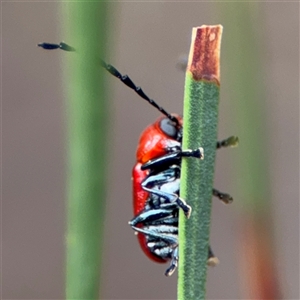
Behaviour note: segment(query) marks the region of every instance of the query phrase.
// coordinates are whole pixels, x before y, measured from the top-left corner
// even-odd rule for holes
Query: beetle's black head
[[[177,124],[172,121],[167,117],[166,118],[162,118],[159,125],[160,125],[160,128],[164,134],[168,135],[167,136],[180,142],[182,141],[182,118],[179,116],[171,115],[174,117],[178,120]]]

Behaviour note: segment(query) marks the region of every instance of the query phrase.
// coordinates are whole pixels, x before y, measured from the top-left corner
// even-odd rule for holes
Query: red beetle
[[[170,265],[164,274],[169,277],[176,270],[178,263],[178,221],[179,209],[183,210],[187,218],[191,215],[191,208],[184,200],[179,197],[180,185],[181,158],[184,157],[203,159],[203,149],[185,150],[181,150],[183,119],[178,115],[169,113],[146,95],[141,88],[136,86],[127,75],[122,75],[112,66],[102,61],[102,65],[109,73],[118,78],[126,85],[132,89],[140,96],[161,112],[164,116],[160,118],[152,124],[147,127],[142,133],[138,145],[136,155],[136,163],[133,168],[132,174],[133,186],[133,196],[134,218],[128,223],[137,234],[140,245],[145,254],[151,259],[160,263],[165,263],[170,261]],[[74,48],[64,43],[56,44],[46,43],[42,43],[37,45],[45,49],[61,49],[67,51],[74,51]],[[231,137],[216,144],[217,148],[237,145],[238,139],[235,137]],[[232,197],[215,189],[211,192],[226,204],[232,202]],[[209,246],[208,255],[208,264],[213,265],[217,263],[217,259]]]
[[[142,249],[149,258],[160,263],[171,262],[169,267],[164,274],[169,277],[176,269],[178,262],[178,218],[179,208],[182,208],[188,218],[192,209],[179,197],[180,183],[180,173],[181,157],[186,157],[203,158],[203,149],[189,150],[181,150],[182,130],[182,118],[174,114],[171,116],[176,118],[178,122],[176,123],[170,120],[168,116],[159,118],[156,122],[148,126],[141,135],[138,145],[136,156],[137,161],[133,169],[133,195],[134,217],[129,223],[132,228],[137,232],[139,242]],[[230,203],[232,199],[230,195],[222,193],[213,188],[213,194],[226,203]],[[216,144],[218,148],[230,145],[236,142],[236,138],[232,137]],[[218,261],[209,246],[208,259],[208,265],[215,265]]]

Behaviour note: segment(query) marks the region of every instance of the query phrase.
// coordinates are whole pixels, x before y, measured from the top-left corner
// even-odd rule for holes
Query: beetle
[[[190,206],[179,196],[180,192],[180,181],[181,161],[182,157],[198,159],[203,159],[204,153],[202,148],[182,150],[181,146],[182,142],[182,135],[183,121],[182,117],[176,114],[171,114],[146,95],[141,88],[135,85],[128,75],[122,75],[117,69],[101,60],[101,65],[111,74],[119,79],[127,86],[133,90],[142,98],[164,115],[151,124],[141,134],[136,153],[136,162],[132,170],[133,192],[133,206],[134,218],[128,223],[136,233],[141,247],[144,253],[152,260],[159,263],[171,262],[165,273],[166,276],[171,276],[177,268],[179,256],[178,253],[178,225],[179,209],[182,209],[186,217],[189,218],[192,210]],[[58,44],[46,43],[39,43],[38,46],[48,50],[57,49],[68,51],[75,51],[75,49],[63,42]],[[239,142],[237,137],[232,136],[224,140],[216,143],[216,148],[234,146]],[[233,202],[231,195],[213,189],[211,193],[226,204]],[[211,247],[208,248],[208,264],[213,265],[217,264],[218,260],[213,253]]]

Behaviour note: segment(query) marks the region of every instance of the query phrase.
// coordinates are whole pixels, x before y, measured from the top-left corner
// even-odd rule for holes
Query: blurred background
[[[66,117],[65,113],[64,88],[61,80],[63,61],[67,54],[61,51],[45,52],[35,46],[41,41],[58,42],[65,39],[59,28],[64,22],[58,2],[2,2],[2,61],[2,193],[2,299],[62,299],[64,295],[64,261]],[[254,4],[260,18],[252,21],[260,30],[261,48],[251,44],[260,55],[261,72],[256,75],[265,90],[265,97],[261,101],[266,112],[264,117],[267,134],[265,141],[269,162],[271,212],[274,241],[271,251],[274,257],[282,299],[299,299],[299,2],[267,2]],[[230,135],[239,135],[241,144],[240,128],[235,127],[233,115],[238,113],[234,107],[231,92],[238,88],[229,79],[234,70],[234,42],[228,29],[248,3],[166,2],[125,2],[111,4],[110,54],[106,59],[124,74],[128,74],[150,96],[171,112],[182,113],[184,73],[175,67],[181,56],[188,53],[192,27],[204,24],[220,24],[224,25],[221,61],[221,89],[219,137],[224,138]],[[159,116],[158,112],[114,78],[110,77],[111,113],[109,146],[110,153],[108,181],[107,216],[105,222],[105,237],[104,266],[101,299],[176,299],[176,275],[166,279],[163,274],[166,266],[153,263],[144,256],[131,229],[127,224],[132,217],[131,169],[135,161],[135,151],[140,132]],[[230,206],[221,205],[216,199],[213,203],[211,241],[214,250],[221,262],[219,266],[208,270],[207,299],[242,299],[248,297],[239,262],[240,219],[243,196],[236,184],[243,179],[235,177],[234,169],[239,148],[222,150],[218,153],[216,166],[215,187],[231,193],[235,200]],[[247,44],[247,30],[243,36]]]

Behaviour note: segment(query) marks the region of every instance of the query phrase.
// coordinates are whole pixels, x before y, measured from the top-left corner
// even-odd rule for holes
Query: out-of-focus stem
[[[64,21],[64,40],[76,49],[76,53],[65,53],[63,58],[65,74],[65,82],[67,102],[68,137],[67,199],[66,266],[66,299],[99,299],[101,253],[103,238],[103,226],[105,206],[106,186],[105,176],[107,161],[107,127],[108,117],[105,85],[104,80],[104,72],[98,60],[104,56],[107,32],[107,3],[101,2],[68,2],[62,4],[62,14]]]
[[[238,238],[239,244],[238,258],[241,264],[240,278],[243,284],[242,295],[244,299],[281,299],[281,294],[275,264],[275,250],[273,238],[273,223],[271,215],[272,208],[271,199],[269,166],[269,157],[267,123],[267,111],[265,102],[264,75],[262,56],[266,52],[263,37],[263,29],[264,21],[259,12],[260,6],[256,3],[245,2],[237,4],[237,10],[226,4],[219,3],[220,12],[227,20],[226,32],[229,32],[224,52],[230,69],[226,78],[229,84],[230,97],[235,113],[231,115],[234,133],[241,138],[239,148],[234,159],[235,163],[236,179],[234,183],[236,205],[239,209],[240,223],[238,227],[240,235]]]

